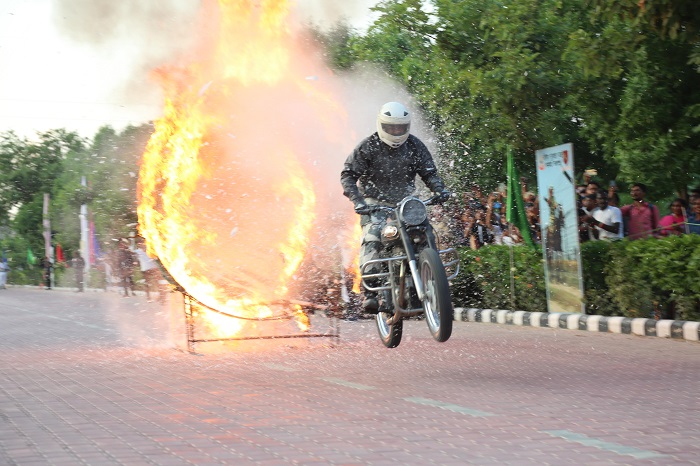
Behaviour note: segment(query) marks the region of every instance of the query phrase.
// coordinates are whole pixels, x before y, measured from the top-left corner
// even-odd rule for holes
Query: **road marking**
[[[296,370],[282,364],[269,363],[265,363],[264,366],[274,370],[284,371],[288,372],[292,372]]]
[[[436,407],[447,410],[476,417],[484,417],[493,416],[494,414],[473,409],[454,404],[418,397],[410,397],[403,399],[413,403]]]
[[[543,432],[555,437],[559,437],[569,441],[576,442],[586,446],[591,446],[599,449],[613,452],[619,454],[632,456],[637,459],[657,458],[669,456],[651,451],[639,449],[590,437],[567,430],[548,430]]]
[[[375,390],[376,387],[369,386],[355,383],[336,378],[320,378],[324,381],[360,390]]]

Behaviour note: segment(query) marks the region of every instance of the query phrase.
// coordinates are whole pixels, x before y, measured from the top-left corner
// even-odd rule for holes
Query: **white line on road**
[[[360,390],[375,390],[376,387],[369,386],[355,383],[336,378],[320,378],[324,381]]]
[[[559,437],[569,441],[576,442],[586,446],[591,446],[599,449],[613,452],[619,454],[632,456],[637,459],[658,458],[668,456],[653,451],[643,450],[590,437],[567,430],[548,430],[543,432],[555,437]]]
[[[292,372],[296,370],[282,364],[269,363],[265,363],[264,366],[271,369],[276,370],[288,372]]]
[[[418,397],[403,398],[404,400],[414,403],[441,408],[462,414],[465,414],[476,417],[484,417],[493,416],[494,414],[477,410],[464,407],[459,405]]]

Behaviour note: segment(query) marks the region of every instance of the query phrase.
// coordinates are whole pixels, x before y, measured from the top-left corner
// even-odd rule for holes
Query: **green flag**
[[[529,226],[519,183],[519,177],[513,159],[512,152],[508,149],[507,160],[507,189],[506,218],[507,222],[514,225],[518,228],[525,243],[530,246],[535,246],[530,234]]]
[[[34,265],[36,262],[36,260],[32,252],[31,248],[28,248],[27,255],[27,263],[31,265]]]

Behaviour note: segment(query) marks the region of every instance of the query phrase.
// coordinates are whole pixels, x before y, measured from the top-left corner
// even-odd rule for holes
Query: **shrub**
[[[516,309],[530,311],[546,311],[547,306],[541,250],[535,250],[524,247],[513,247],[490,245],[475,251],[468,248],[460,249],[461,270],[459,276],[454,279],[451,287],[456,306],[498,309]],[[512,255],[513,281],[511,285],[511,251]]]
[[[650,317],[657,306],[665,316],[675,310],[675,318],[681,320],[700,320],[700,291],[697,278],[700,259],[700,235],[684,235],[657,239],[652,238],[641,240],[617,242],[611,250],[611,261],[606,268],[606,281],[615,300],[623,310],[623,315],[630,317]]]
[[[582,244],[581,251],[586,313],[611,316],[674,318],[678,320],[700,321],[700,282],[697,278],[700,267],[700,235],[686,235],[678,237],[613,242],[597,241]],[[461,268],[451,287],[455,305],[461,307],[512,309],[545,312],[547,308],[543,263],[541,249],[488,245],[476,251],[466,248],[460,249]],[[511,293],[511,267],[513,271],[513,297]]]

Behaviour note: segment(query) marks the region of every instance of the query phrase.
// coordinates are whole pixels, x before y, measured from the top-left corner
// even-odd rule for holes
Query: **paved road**
[[[9,289],[0,292],[0,464],[112,465],[250,464],[273,465],[301,464],[382,465],[413,464],[700,464],[700,343],[648,337],[478,323],[456,323],[453,338],[443,345],[432,341],[423,322],[407,322],[403,343],[394,351],[382,348],[369,321],[341,322],[341,338],[337,346],[325,338],[239,342],[233,348],[217,343],[200,344],[197,356],[172,349],[168,336],[168,312],[141,297],[121,299],[115,294]]]

